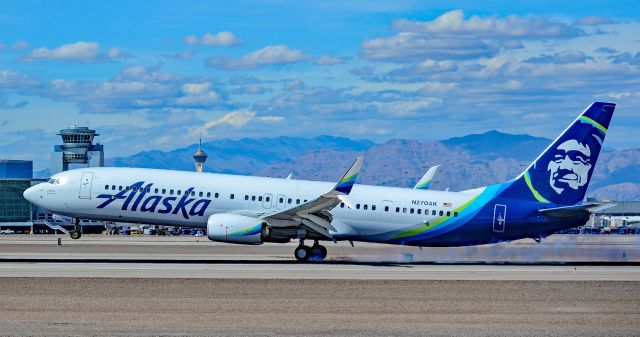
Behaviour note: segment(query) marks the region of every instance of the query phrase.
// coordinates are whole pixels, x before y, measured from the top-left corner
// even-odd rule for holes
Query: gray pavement
[[[0,336],[265,336],[637,336],[640,329],[640,264],[640,244],[635,236],[557,236],[537,245],[530,240],[490,246],[451,248],[418,248],[356,243],[355,248],[343,243],[328,245],[330,260],[325,263],[297,264],[292,257],[294,245],[237,246],[209,242],[206,238],[183,238],[86,236],[75,242],[64,236],[62,246],[57,246],[57,236],[0,236]],[[471,261],[497,262],[493,264],[467,264]],[[573,265],[559,265],[561,261],[580,262]]]
[[[347,242],[325,243],[329,253],[328,261],[337,261],[393,263],[430,262],[445,263],[468,262],[523,263],[601,262],[628,263],[640,262],[640,235],[553,235],[539,244],[529,239],[499,244],[465,247],[426,247],[422,248],[364,243],[356,242],[353,248]],[[212,242],[205,238],[186,237],[122,236],[86,235],[79,240],[72,240],[66,235],[0,235],[0,261],[4,259],[120,259],[173,261],[198,260],[221,260],[292,261],[296,243],[282,244],[266,244],[259,246],[234,245]],[[57,238],[62,238],[62,246],[57,246]]]
[[[265,336],[606,336],[637,336],[640,322],[640,294],[637,282],[457,281],[319,280],[245,279],[219,279],[41,278],[0,278],[0,336]]]

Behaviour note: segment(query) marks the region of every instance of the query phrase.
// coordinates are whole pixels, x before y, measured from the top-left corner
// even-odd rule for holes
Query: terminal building
[[[27,189],[32,186],[33,174],[33,162],[21,160],[0,160],[0,230],[5,229],[9,229],[18,232],[28,231],[32,230],[32,206],[23,196],[23,192]]]

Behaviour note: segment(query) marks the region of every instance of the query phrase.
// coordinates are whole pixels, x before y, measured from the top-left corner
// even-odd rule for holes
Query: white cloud
[[[99,44],[96,42],[90,42],[80,41],[78,42],[62,45],[56,48],[51,49],[44,47],[34,49],[31,53],[23,56],[20,60],[28,62],[31,61],[46,60],[73,61],[87,63],[96,61],[100,59],[104,59],[108,60],[126,56],[117,48],[111,48],[105,53],[101,53]]]
[[[207,65],[215,68],[226,69],[251,69],[269,65],[275,65],[290,64],[308,60],[312,58],[299,49],[291,49],[285,45],[271,45],[255,51],[238,58],[218,57],[212,57],[207,60]]]
[[[255,111],[247,109],[241,109],[230,112],[223,116],[217,119],[211,120],[205,123],[201,130],[197,131],[202,131],[207,135],[209,129],[226,124],[235,128],[241,128],[255,120],[268,124],[281,123],[286,119],[280,116],[257,116]]]
[[[316,59],[314,63],[317,65],[325,66],[332,65],[341,64],[345,63],[346,59],[344,57],[340,57],[329,55],[322,55]]]
[[[27,41],[18,41],[12,45],[12,49],[17,50],[22,50],[27,49],[31,46],[30,45]]]
[[[212,82],[206,82],[204,83],[187,83],[182,86],[182,90],[185,94],[192,95],[201,95],[206,93],[210,91],[212,86]]]
[[[526,59],[526,62],[535,63],[554,63],[559,64],[578,63],[582,63],[593,58],[587,56],[584,52],[580,51],[562,51],[551,55],[546,54]]]
[[[480,17],[475,15],[465,19],[463,10],[455,10],[443,14],[432,21],[417,21],[402,19],[395,21],[391,27],[399,33],[391,36],[370,39],[364,41],[361,46],[360,57],[374,61],[413,62],[428,59],[442,60],[447,59],[470,59],[493,56],[502,50],[522,48],[524,40],[556,39],[574,38],[585,34],[581,29],[553,20],[545,18],[511,16],[505,17]]]
[[[0,89],[26,89],[36,87],[41,84],[40,80],[23,73],[19,73],[15,71],[6,69],[0,69]]]
[[[229,113],[220,118],[207,122],[202,129],[207,130],[214,127],[219,125],[226,124],[236,127],[242,127],[248,123],[254,118],[256,113],[254,111],[243,109],[245,110],[237,110]]]
[[[616,23],[612,20],[607,18],[595,16],[585,16],[576,21],[575,25],[591,26],[609,24],[611,24]]]
[[[200,39],[194,35],[190,35],[184,38],[184,42],[189,45],[219,46],[231,46],[242,45],[243,41],[238,38],[231,32],[226,31],[222,31],[213,35],[214,34],[207,33]]]
[[[455,10],[444,13],[433,21],[414,21],[403,19],[394,22],[393,27],[397,31],[420,33],[436,34],[459,35],[472,35],[478,37],[501,38],[559,38],[574,37],[584,34],[580,29],[572,27],[560,22],[540,17],[520,17],[515,15],[511,15],[504,18],[494,17],[481,17],[474,15],[467,19],[465,19],[463,10]]]

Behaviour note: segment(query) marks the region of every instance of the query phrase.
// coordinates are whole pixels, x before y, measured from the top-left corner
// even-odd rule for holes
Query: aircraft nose
[[[39,192],[39,187],[38,185],[30,187],[23,192],[23,197],[31,203],[36,204],[38,198]]]

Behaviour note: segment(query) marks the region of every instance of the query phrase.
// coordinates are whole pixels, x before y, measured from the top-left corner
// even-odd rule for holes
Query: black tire
[[[321,261],[325,259],[327,255],[327,251],[325,247],[321,245],[315,245],[311,247],[311,254],[310,259],[314,261]]]
[[[78,240],[76,239],[80,239],[81,235],[82,235],[80,231],[73,230],[69,232],[71,239]]]
[[[322,261],[323,260],[326,258],[327,254],[327,248],[326,250],[325,246],[320,245],[319,247],[322,252],[321,257]]]
[[[308,261],[308,260],[311,255],[311,248],[307,246],[301,245],[295,249],[294,254],[296,260],[300,262],[304,262]]]

